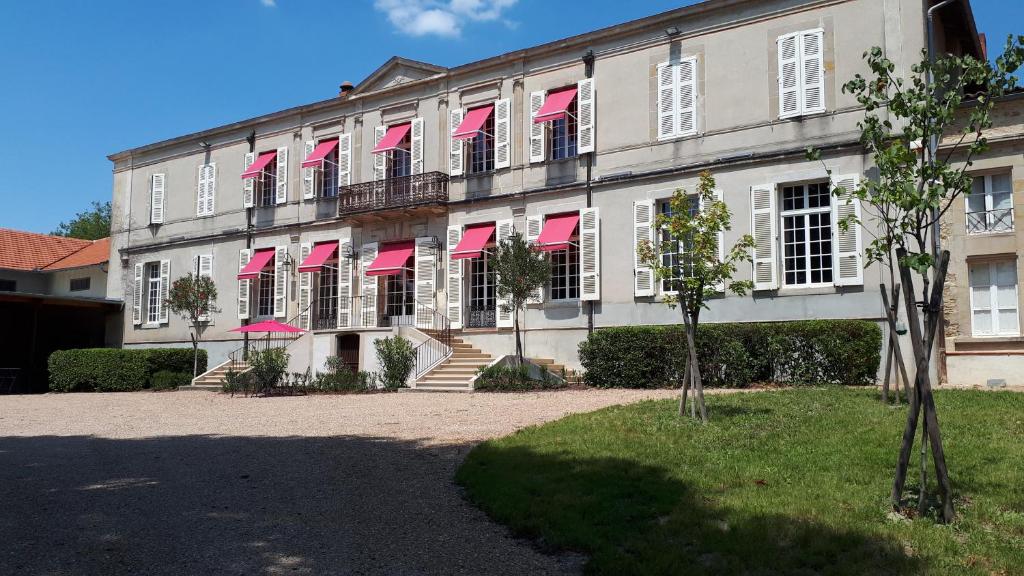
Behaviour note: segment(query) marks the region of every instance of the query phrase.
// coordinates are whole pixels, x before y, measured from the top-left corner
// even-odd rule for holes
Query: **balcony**
[[[448,189],[449,175],[439,172],[426,173],[356,184],[340,188],[337,202],[338,216],[345,217],[363,215],[384,216],[387,212],[400,213],[421,210],[443,213],[448,199]]]

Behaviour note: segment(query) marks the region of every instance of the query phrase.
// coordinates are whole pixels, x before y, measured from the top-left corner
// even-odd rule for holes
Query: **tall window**
[[[976,336],[1019,336],[1018,298],[1016,260],[969,264],[969,272],[971,291],[972,333]]]
[[[392,178],[407,176],[411,174],[411,129],[399,144],[397,149],[387,152],[388,156],[388,176]]]
[[[159,262],[147,263],[145,269],[147,279],[146,288],[146,292],[147,296],[146,301],[146,313],[147,323],[159,323],[160,301],[161,284],[160,283],[160,266]]]
[[[967,196],[967,231],[971,234],[994,232],[1012,231],[1014,227],[1012,176],[1008,173],[997,174],[974,177],[971,194]]]
[[[257,193],[257,200],[258,206],[271,206],[275,205],[277,178],[276,170],[277,166],[277,161],[270,161],[263,169],[259,176],[256,177]]]
[[[551,160],[560,160],[577,156],[577,118],[578,110],[577,99],[574,98],[567,109],[565,117],[551,122],[549,133],[551,156]]]
[[[388,316],[409,316],[414,313],[415,303],[415,282],[413,270],[404,269],[398,274],[386,276],[386,283],[387,297],[386,304]]]
[[[491,263],[489,256],[486,252],[480,257],[470,260],[470,278],[469,327],[490,327],[495,325],[496,297],[495,289],[496,281],[496,274]]]
[[[568,248],[551,252],[551,266],[552,270],[550,282],[550,300],[570,300],[579,298],[579,262],[578,237],[574,236],[570,241]]]
[[[328,262],[320,269],[316,311],[317,324],[319,328],[325,328],[333,326],[336,322],[338,309],[338,263],[336,259]]]
[[[470,161],[470,173],[480,173],[494,170],[495,150],[495,142],[494,138],[495,124],[493,112],[487,119],[481,128],[481,132],[471,140]]]
[[[782,218],[785,286],[809,286],[831,284],[833,280],[831,214],[829,186],[827,182],[822,182],[782,187]]]
[[[257,316],[269,317],[274,315],[274,286],[275,282],[274,265],[274,260],[271,260],[265,268],[260,272],[257,284]]]
[[[322,163],[322,170],[320,176],[320,196],[326,198],[331,198],[336,197],[338,193],[339,177],[339,147],[335,146],[325,157]]]
[[[662,279],[662,292],[667,293],[676,292],[676,282],[687,276],[692,276],[692,261],[686,256],[688,248],[687,243],[674,242],[668,230],[664,229],[660,232],[660,245],[662,265],[672,269],[672,277]],[[659,203],[659,212],[667,216],[672,216],[672,209],[670,201],[666,200]],[[698,211],[698,198],[693,194],[690,198],[689,210],[692,217]]]

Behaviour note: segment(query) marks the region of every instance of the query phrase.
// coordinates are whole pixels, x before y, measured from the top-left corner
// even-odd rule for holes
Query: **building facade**
[[[827,169],[839,184],[851,185],[868,172],[856,125],[864,111],[840,86],[857,73],[867,73],[862,53],[879,45],[905,77],[925,44],[925,8],[921,0],[781,1],[714,0],[450,69],[396,57],[336,98],[114,154],[114,241],[110,291],[126,298],[125,346],[169,346],[189,342],[187,324],[162,310],[160,294],[175,277],[193,271],[213,276],[221,295],[206,336],[212,366],[241,345],[234,328],[257,319],[274,318],[312,330],[291,346],[294,368],[319,369],[328,355],[343,355],[364,370],[374,368],[372,340],[403,328],[420,342],[443,320],[475,348],[495,357],[512,352],[511,319],[497,299],[487,251],[514,230],[550,254],[553,278],[528,306],[523,320],[526,354],[577,368],[577,347],[590,330],[623,325],[675,323],[680,319],[662,303],[663,289],[636,255],[637,242],[656,239],[651,223],[676,188],[695,192],[699,171],[710,170],[734,218],[722,245],[752,233],[756,241],[753,266],[738,273],[756,284],[752,297],[722,296],[703,317],[710,322],[882,317],[877,285],[887,279],[874,267],[863,268],[860,230],[842,231],[835,222],[860,206],[829,197]],[[937,12],[937,40],[942,51],[981,53],[968,2],[957,2]],[[807,162],[804,151],[811,145],[822,150],[822,162]]]

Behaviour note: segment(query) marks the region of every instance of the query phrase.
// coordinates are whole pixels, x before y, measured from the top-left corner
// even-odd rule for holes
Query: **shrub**
[[[130,349],[99,348],[95,349],[79,349],[53,352],[49,358],[50,390],[63,392],[76,391],[132,391],[154,386],[153,376],[160,371],[188,374],[191,380],[193,358],[191,349],[172,348]],[[207,355],[205,350],[200,350],[199,363],[200,372],[206,371]]]
[[[743,387],[759,381],[787,385],[839,384],[844,385],[865,385],[874,383],[880,362],[881,330],[877,323],[857,320],[812,320],[791,322],[759,323],[709,324],[699,325],[696,341],[705,386]],[[685,366],[685,335],[681,326],[632,326],[596,330],[579,348],[580,360],[586,371],[583,379],[588,385],[598,387],[656,388],[679,385]]]
[[[150,379],[150,388],[154,390],[170,390],[178,388],[180,386],[186,386],[191,384],[192,377],[191,372],[178,372],[167,370],[161,370],[154,373]]]
[[[225,375],[224,383],[222,387],[222,391],[227,393],[246,392],[252,385],[252,377],[250,372],[238,372],[230,368]]]
[[[365,371],[353,372],[343,361],[340,357],[330,355],[325,362],[325,372],[318,372],[311,384],[311,388],[320,392],[359,392],[368,391],[376,388],[376,381],[374,375]]]
[[[481,391],[494,391],[505,392],[543,390],[562,388],[566,385],[546,371],[542,371],[541,379],[531,378],[529,366],[523,365],[519,366],[507,365],[482,366],[477,373],[477,378],[474,384],[474,389]]]
[[[137,351],[146,355],[149,366],[150,375],[162,370],[184,373],[193,374],[193,350],[182,348],[152,348]],[[198,374],[201,374],[207,370],[207,352],[200,348],[198,360]]]
[[[405,386],[408,378],[414,367],[415,359],[415,351],[408,340],[400,336],[381,338],[375,341],[377,359],[381,369],[380,377],[385,388],[393,390]]]
[[[285,376],[290,355],[282,348],[270,348],[265,350],[250,353],[249,362],[251,368],[250,373],[258,391],[265,391],[279,385]]]

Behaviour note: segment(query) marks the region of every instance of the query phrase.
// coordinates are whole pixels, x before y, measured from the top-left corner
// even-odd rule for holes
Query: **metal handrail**
[[[966,212],[967,226],[968,233],[993,232],[1001,232],[1012,231],[1014,228],[1014,212],[1013,207],[988,210],[970,211]]]
[[[396,208],[406,208],[420,205],[441,204],[448,202],[448,189],[449,175],[435,171],[406,176],[394,177],[340,187],[338,197],[338,216],[371,211]]]

